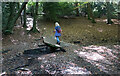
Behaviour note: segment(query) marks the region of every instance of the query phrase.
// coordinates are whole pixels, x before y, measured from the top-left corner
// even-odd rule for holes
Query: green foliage
[[[68,15],[75,14],[75,9],[74,11],[75,6],[74,5],[73,7],[74,3],[62,2],[59,3],[59,4],[61,8],[60,9],[59,15]]]
[[[108,12],[107,7],[108,9],[107,4],[108,3],[102,2],[95,2],[93,5],[94,13],[96,18],[99,18],[103,16],[103,15],[107,16],[107,10]],[[117,18],[117,7],[118,7],[116,3],[110,3],[109,8],[110,8],[111,18]]]
[[[35,2],[28,2],[26,10],[26,14],[27,12],[28,14],[32,12],[32,6],[35,6]],[[38,4],[38,14],[42,14],[43,9],[42,4],[40,1]]]
[[[9,33],[7,32],[11,33],[14,26],[22,11],[27,3],[28,2],[23,2],[23,3],[20,9],[17,9],[18,5],[18,3],[14,2],[6,2],[8,3],[4,3],[2,7],[3,7],[3,13],[2,11],[3,15],[2,19],[3,17],[2,23],[3,21],[2,25],[3,27],[2,31],[3,29],[3,33]],[[6,30],[7,30],[7,31],[6,32]]]
[[[89,7],[88,9],[87,6],[88,2],[77,2],[78,4],[77,6],[75,2],[40,2],[38,3],[39,7],[38,5],[38,14],[45,13],[44,16],[45,19],[52,21],[58,21],[60,16],[61,17],[62,17],[66,15],[68,16],[72,15],[76,15],[76,9],[78,9],[77,15],[78,13],[79,15],[79,11],[85,13],[85,16],[87,13],[89,20],[90,18],[93,23],[95,22],[94,15],[95,17],[95,18],[99,18],[103,16],[106,16],[110,22],[108,23],[111,23],[110,19],[111,20],[113,18],[118,18],[118,11],[120,11],[116,9],[118,9],[118,4],[114,3],[110,2],[112,3],[98,2],[90,2]],[[9,28],[13,28],[14,27],[9,25],[13,25],[16,22],[17,18],[16,16],[16,19],[15,18],[15,17],[17,14],[19,10],[20,6],[18,5],[21,3],[13,2],[3,2],[2,5],[2,29],[5,30],[3,29],[7,30],[8,33],[10,31],[5,27]],[[31,13],[33,12],[32,7],[32,6],[35,7],[36,2],[29,1],[31,2],[28,2],[26,10],[26,13]],[[14,21],[12,22],[13,19],[15,19]],[[20,11],[19,14],[21,13]],[[22,6],[22,3],[21,4]]]
[[[46,14],[44,16],[46,19],[51,21],[52,20],[53,21],[58,20],[57,15],[59,12],[60,6],[59,8],[59,3],[57,2],[47,2],[43,3],[43,12]]]
[[[3,2],[2,5],[2,29],[4,30],[7,26],[7,24],[9,20],[7,19],[11,16],[11,12],[14,14],[19,11],[17,11],[18,6],[17,2]],[[11,9],[13,6],[14,8],[11,10]]]
[[[2,28],[4,29],[6,27],[9,15],[10,15],[10,5],[9,7],[10,3],[9,2],[5,3],[7,2],[3,2],[2,5]]]
[[[58,17],[61,16],[67,15],[74,14],[74,13],[73,9],[74,11],[74,7],[72,3],[64,2],[47,2],[43,3],[43,12],[46,14],[44,16],[47,20],[54,21],[58,20]]]
[[[103,16],[103,13],[105,15],[106,14],[106,10],[105,3],[101,2],[97,3],[94,3],[93,7],[95,16],[97,18],[99,18]]]

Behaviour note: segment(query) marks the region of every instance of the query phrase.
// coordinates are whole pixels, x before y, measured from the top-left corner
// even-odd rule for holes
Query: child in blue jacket
[[[54,36],[57,40],[57,44],[59,44],[60,46],[60,42],[59,38],[61,35],[61,31],[62,31],[60,26],[58,22],[56,22],[55,25],[55,36]]]

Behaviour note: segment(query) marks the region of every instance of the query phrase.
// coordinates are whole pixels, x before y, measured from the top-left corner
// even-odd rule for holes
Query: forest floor
[[[64,48],[66,52],[63,52],[59,49],[53,52],[48,49],[46,49],[46,46],[42,46],[38,47],[38,45],[43,44],[41,36],[42,38],[43,34],[45,36],[54,36],[53,29],[54,31],[54,23],[50,22],[46,22],[41,20],[38,21],[38,28],[40,29],[40,33],[33,33],[27,34],[27,30],[20,26],[15,26],[14,30],[14,34],[8,35],[7,36],[3,35],[2,38],[2,64],[3,62],[2,69],[3,73],[12,74],[31,74],[29,75],[36,74],[83,74],[87,75],[92,74],[110,74],[108,75],[115,74],[120,74],[120,58],[119,54],[120,49],[120,45],[117,44],[118,36],[117,38],[118,32],[118,25],[114,24],[108,26],[105,22],[104,23],[105,19],[96,19],[97,23],[93,25],[90,21],[85,18],[76,18],[74,19],[61,19],[60,22],[61,27],[63,31],[62,34],[61,40],[66,42],[71,43],[69,47]],[[46,28],[44,32],[43,29]],[[27,70],[24,69],[27,68]]]

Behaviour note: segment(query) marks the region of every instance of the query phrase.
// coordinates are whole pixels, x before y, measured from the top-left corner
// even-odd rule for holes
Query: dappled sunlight
[[[30,30],[33,26],[33,18],[27,18],[27,26],[26,30]]]
[[[26,30],[28,30],[28,31],[32,29],[33,25],[33,18],[27,18],[27,23],[26,21],[27,26]],[[36,25],[36,29],[40,30],[37,25]],[[37,20],[36,23],[37,24]]]
[[[79,55],[87,58],[88,59],[98,61],[104,59],[106,57],[104,57],[99,54],[95,52],[87,53],[89,52],[80,52]]]
[[[41,64],[41,68],[44,68],[47,73],[51,74],[55,74],[59,72],[59,74],[93,74],[85,68],[79,67],[78,68],[77,64],[71,62],[67,62],[67,64],[63,64],[59,67],[61,68],[56,69],[58,70],[52,68],[56,68],[55,64],[56,65],[55,61],[53,64],[47,64],[46,66],[42,65]],[[52,69],[53,69],[53,70],[52,71]]]
[[[63,74],[91,74],[90,70],[89,72],[85,67],[80,67],[76,64],[72,62],[67,62],[66,67],[61,68],[62,71],[60,72]]]
[[[96,19],[97,22],[107,22],[107,19]]]
[[[29,1],[31,2],[3,2],[2,5],[2,31],[2,38],[0,38],[1,41],[2,39],[2,51],[1,49],[2,56],[1,60],[3,64],[2,67],[2,72],[4,73],[0,73],[0,76],[2,75],[12,74],[20,76],[28,75],[30,76],[40,74],[61,75],[66,74],[66,76],[69,74],[75,74],[79,75],[80,74],[84,76],[92,75],[97,74],[105,75],[116,74],[120,74],[120,45],[114,45],[119,43],[118,28],[118,24],[120,24],[120,22],[117,16],[119,16],[119,12],[117,8],[118,8],[119,4],[118,2],[107,2],[106,4],[106,1],[102,2],[75,2],[78,0],[74,0],[74,2],[38,2],[33,2],[34,0]]]
[[[24,36],[25,34],[25,32],[23,32],[22,31],[21,36]]]
[[[108,47],[102,46],[91,45],[91,46],[82,47],[82,51],[76,50],[73,51],[76,53],[86,61],[92,64],[92,65],[96,65],[96,66],[99,70],[107,73],[111,73],[111,71],[113,71],[118,70],[114,68],[117,68],[116,64],[118,63],[119,65],[119,61],[117,60],[118,58],[115,54],[116,52],[116,55],[119,51],[120,50],[110,49]],[[120,46],[118,45],[114,45],[115,48],[119,49]]]
[[[97,29],[99,32],[103,32],[103,29],[99,28]]]
[[[118,19],[111,19],[112,22],[117,25],[118,24],[120,23]],[[97,22],[105,22],[106,24],[107,20],[108,19],[96,19]]]
[[[13,44],[17,44],[18,42],[18,40],[16,40],[12,37],[10,35],[10,39]]]
[[[54,57],[55,59],[56,55],[57,54],[51,53],[53,54],[42,55],[44,56],[38,57],[38,60],[42,60],[47,59]]]
[[[96,50],[96,52],[101,53],[107,53],[110,57],[114,58],[118,58],[111,52],[113,51],[115,51],[104,46],[98,46],[90,45],[92,46],[84,47],[83,48],[83,49],[92,50]]]
[[[45,69],[46,72],[50,74],[58,74],[56,73],[63,74],[92,74],[91,71],[90,72],[87,68],[83,67],[80,67],[77,63],[70,61],[64,61],[64,59],[58,61],[63,61],[58,63],[56,60],[57,55],[53,53],[52,53],[50,54],[43,55],[37,58],[39,62],[40,60],[42,64],[43,63],[44,64],[40,65],[41,69]],[[52,61],[51,64],[49,60],[51,60],[51,58],[56,61]]]
[[[64,74],[91,74],[91,72],[84,68],[78,67],[70,67],[72,66],[69,67],[63,71],[61,72]]]
[[[114,45],[114,47],[119,50],[120,50],[120,45]]]
[[[20,28],[22,28],[21,25],[16,25],[18,26],[14,26],[19,29]]]
[[[90,25],[88,25],[88,27],[93,27]]]

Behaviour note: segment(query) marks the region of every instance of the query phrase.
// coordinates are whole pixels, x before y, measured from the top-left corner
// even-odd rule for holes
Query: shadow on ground
[[[58,48],[54,50],[55,49],[51,50],[50,47],[43,45],[39,45],[39,48],[35,49],[24,50],[23,54],[27,55],[25,54],[29,55],[27,54],[39,55],[43,55],[52,53],[57,52],[61,52],[59,51],[66,52],[65,49],[59,48]]]

